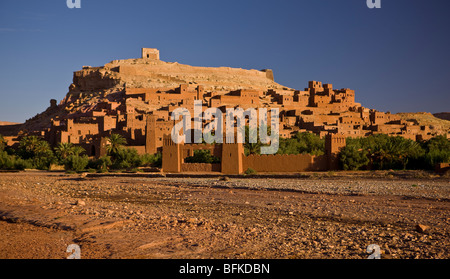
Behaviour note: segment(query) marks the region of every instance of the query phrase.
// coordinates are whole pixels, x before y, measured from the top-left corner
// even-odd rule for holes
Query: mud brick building
[[[79,71],[74,72],[73,81],[66,96],[58,105],[53,99],[48,110],[25,123],[29,134],[36,134],[45,138],[54,146],[60,142],[69,142],[83,147],[89,156],[98,157],[105,154],[106,138],[114,133],[121,134],[126,138],[129,148],[135,148],[140,154],[162,152],[166,154],[175,154],[164,149],[172,148],[164,138],[170,133],[175,123],[171,120],[171,115],[174,110],[181,107],[185,108],[193,115],[195,101],[201,101],[203,111],[212,107],[218,108],[225,114],[227,108],[241,108],[245,110],[249,108],[278,108],[280,115],[280,137],[288,138],[299,132],[311,132],[323,137],[334,135],[340,138],[361,137],[381,133],[416,140],[425,140],[442,133],[448,136],[449,131],[436,126],[424,126],[413,120],[405,120],[397,115],[366,108],[355,101],[356,96],[355,91],[347,88],[335,89],[332,84],[315,81],[308,82],[308,87],[301,90],[288,88],[275,82],[273,71],[269,69],[259,70],[249,70],[225,67],[197,67],[159,60],[161,55],[157,49],[142,48],[141,57],[136,59],[115,60],[100,67],[85,66]],[[240,172],[248,167],[263,171],[281,171],[280,166],[290,171],[292,165],[297,165],[292,170],[332,168],[331,158],[335,151],[336,144],[326,148],[334,151],[321,158],[302,156],[270,157],[270,163],[264,166],[260,163],[263,159],[253,156],[241,158],[239,146],[223,145],[221,151],[212,146],[212,151],[222,154],[222,158],[226,163],[228,158],[223,156],[224,150],[230,150],[233,155],[233,162],[237,162],[237,169],[229,172]],[[181,154],[175,165],[177,171],[183,170]],[[209,123],[205,121],[201,123],[203,127]],[[177,148],[190,150],[187,146]]]

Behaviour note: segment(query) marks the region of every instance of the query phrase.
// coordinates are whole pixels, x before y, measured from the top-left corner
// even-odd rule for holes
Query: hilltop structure
[[[164,139],[170,132],[174,124],[170,119],[172,111],[180,106],[186,108],[192,112],[194,101],[199,100],[203,102],[203,108],[216,107],[225,113],[226,108],[280,108],[280,137],[288,138],[299,132],[312,132],[322,137],[333,134],[335,138],[362,137],[379,133],[403,137],[414,140],[425,140],[440,134],[448,135],[449,131],[437,126],[425,126],[413,121],[404,120],[398,115],[378,111],[366,108],[355,101],[355,92],[350,89],[334,89],[332,84],[324,84],[318,81],[310,81],[307,88],[303,90],[297,90],[285,87],[275,82],[273,70],[248,70],[224,67],[197,67],[161,61],[159,51],[155,49],[143,48],[141,58],[113,61],[101,67],[84,66],[81,70],[74,73],[73,81],[66,96],[58,106],[54,99],[47,111],[31,119],[21,127],[23,134],[30,133],[38,134],[54,145],[60,142],[69,142],[83,147],[89,156],[99,157],[105,154],[105,138],[114,133],[124,135],[130,148],[135,148],[140,154],[162,152],[164,146],[172,146]],[[330,168],[333,154],[338,151],[331,144],[333,138],[329,136],[327,146],[327,163],[321,164],[319,169]],[[176,152],[176,170],[181,171],[182,158],[193,149],[179,146],[180,150]],[[257,168],[258,163],[251,158],[239,159],[241,155],[236,155],[239,163],[238,171],[251,165]],[[309,164],[303,169],[314,169],[320,159],[314,158],[302,158]],[[241,154],[240,147],[236,146],[235,154]],[[10,137],[10,142],[14,143],[17,137]],[[218,151],[211,146],[213,153]],[[221,150],[229,148],[224,145]]]

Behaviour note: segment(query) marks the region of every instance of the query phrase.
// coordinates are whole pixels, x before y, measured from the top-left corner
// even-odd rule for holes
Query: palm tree
[[[26,136],[21,139],[21,140],[19,144],[19,153],[22,158],[27,159],[32,158],[36,155],[36,151],[38,147],[40,140],[37,136]]]
[[[55,149],[55,152],[58,157],[60,160],[64,160],[68,157],[73,154],[73,151],[74,147],[72,143],[59,143]]]
[[[43,140],[39,140],[41,141],[38,141],[35,147],[35,149],[34,151],[36,156],[46,156],[50,154],[53,155],[53,153],[50,146],[48,142]]]
[[[73,155],[78,156],[79,156],[86,151],[85,149],[79,146],[74,146],[72,151]]]
[[[85,149],[79,146],[76,146],[71,143],[59,143],[55,149],[55,152],[60,162],[62,162],[68,158],[68,157],[73,155],[78,157],[83,153],[85,152]]]
[[[125,145],[127,144],[127,142],[125,138],[122,135],[118,134],[111,134],[111,136],[106,140],[108,141],[107,150],[108,154],[113,156],[118,153],[121,148]]]
[[[260,154],[260,151],[262,144],[259,137],[259,129],[250,129],[250,127],[245,125],[244,130],[245,135],[244,139],[245,139],[244,145],[245,155]],[[250,142],[252,138],[255,138],[256,136],[257,142]]]

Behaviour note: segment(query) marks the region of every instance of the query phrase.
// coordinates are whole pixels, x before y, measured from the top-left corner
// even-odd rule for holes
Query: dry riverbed
[[[93,177],[74,174],[39,172],[0,173],[0,258],[16,259],[23,258],[49,258],[62,259],[68,257],[67,246],[73,243],[81,246],[81,258],[164,258],[203,258],[262,259],[289,258],[312,259],[360,259],[369,257],[366,249],[369,244],[377,244],[381,248],[382,258],[409,259],[448,259],[450,255],[450,183],[448,178],[418,178],[400,179],[352,177],[264,178],[220,178],[126,177]]]

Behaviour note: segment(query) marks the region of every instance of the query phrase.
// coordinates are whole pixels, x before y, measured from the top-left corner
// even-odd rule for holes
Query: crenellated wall
[[[243,144],[234,143],[230,145],[229,140],[225,139],[224,144],[218,145],[186,144],[175,144],[169,135],[164,135],[163,158],[163,170],[167,172],[203,172],[220,171],[224,174],[241,174],[250,168],[261,173],[291,173],[309,171],[317,171],[336,170],[338,167],[337,154],[340,148],[345,147],[345,137],[337,135],[326,135],[326,155],[316,156],[307,154],[289,155],[275,154],[277,155],[253,155],[245,156]],[[211,164],[185,164],[183,159],[189,156],[193,156],[194,150],[207,149],[212,151],[216,156],[220,156],[221,161],[213,171]]]

